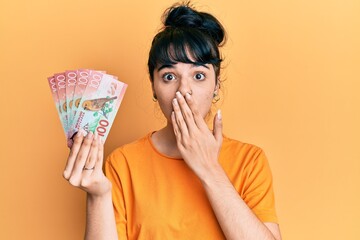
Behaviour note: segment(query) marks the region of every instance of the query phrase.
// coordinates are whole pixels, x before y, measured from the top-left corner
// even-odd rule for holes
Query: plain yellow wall
[[[224,85],[225,100],[222,105],[225,135],[258,145],[266,151],[273,172],[277,207],[283,238],[295,240],[312,239],[360,239],[360,82],[360,0],[237,1],[233,0],[207,1],[195,1],[198,9],[213,12],[227,28],[229,39],[223,51],[225,56]],[[128,84],[128,90],[106,143],[106,155],[118,146],[141,137],[151,130],[160,128],[164,122],[152,101],[146,66],[150,42],[160,25],[160,17],[164,9],[175,1],[56,0],[10,1],[0,0],[0,42],[1,120],[0,169],[0,239],[30,239],[45,240],[82,239],[85,215],[84,193],[71,187],[61,176],[68,152],[65,140],[46,80],[47,75],[67,69],[88,68],[106,70]]]

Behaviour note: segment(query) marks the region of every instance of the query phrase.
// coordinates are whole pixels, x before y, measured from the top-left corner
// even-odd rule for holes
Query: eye
[[[175,79],[176,79],[175,75],[171,73],[166,73],[162,76],[163,80],[167,81],[171,81]]]
[[[195,74],[194,78],[197,80],[204,80],[205,78],[205,74],[203,73],[199,73]]]

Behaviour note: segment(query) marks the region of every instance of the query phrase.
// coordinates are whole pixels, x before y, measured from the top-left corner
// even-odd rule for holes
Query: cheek
[[[158,102],[161,108],[164,109],[168,109],[172,107],[171,102],[171,101],[170,97],[164,98],[166,97],[158,97]]]
[[[204,92],[202,96],[202,101],[204,104],[211,105],[213,97],[213,91],[206,91],[208,92]]]
[[[213,96],[213,92],[206,92],[196,98],[195,99],[197,107],[204,117],[207,115],[211,108]]]

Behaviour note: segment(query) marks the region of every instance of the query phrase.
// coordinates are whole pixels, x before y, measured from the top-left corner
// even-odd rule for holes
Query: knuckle
[[[178,99],[179,104],[183,106],[184,105],[186,104],[185,100],[182,98],[180,99]]]
[[[199,112],[195,107],[192,111],[194,116],[199,116]]]
[[[95,186],[99,184],[99,180],[96,178],[92,177],[89,177],[82,179],[80,185],[82,188],[87,189],[92,188],[90,187]]]
[[[176,105],[172,108],[174,108],[174,112],[176,113],[182,110],[180,110],[180,105]]]
[[[89,138],[85,138],[83,142],[84,147],[85,146],[89,146],[91,144],[92,140]]]
[[[183,125],[183,120],[179,119],[176,120],[176,121],[179,126]]]
[[[192,97],[188,97],[190,98],[186,98],[187,103],[190,105],[191,104],[192,105],[193,104],[193,100]]]
[[[193,115],[192,112],[188,111],[185,112],[185,116],[187,119],[191,119]]]
[[[80,159],[87,158],[87,155],[82,152],[81,152],[77,155],[77,159]]]
[[[91,144],[92,147],[97,147],[98,145],[98,144],[97,140],[93,140]]]
[[[70,176],[70,175],[69,171],[65,170],[65,172],[64,170],[62,175],[64,179],[69,180]]]
[[[82,142],[83,138],[81,135],[81,134],[78,133],[78,135],[77,133],[74,139],[74,144],[80,144]]]
[[[79,185],[79,180],[78,179],[74,177],[70,177],[69,179],[69,183],[73,186],[78,187]]]
[[[85,178],[81,180],[80,185],[81,187],[86,188],[90,186],[90,182],[89,179]]]
[[[186,103],[191,109],[193,106],[193,102],[191,100],[187,99],[186,102]]]
[[[183,141],[182,144],[185,149],[187,149],[192,146],[191,145],[188,141]]]
[[[177,136],[177,141],[180,141],[181,137],[182,139],[181,132],[180,133],[179,129],[175,129],[175,131],[174,131],[176,138]]]

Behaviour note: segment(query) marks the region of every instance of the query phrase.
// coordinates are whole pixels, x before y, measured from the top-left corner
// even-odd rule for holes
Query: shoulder
[[[146,154],[146,149],[149,149],[149,144],[148,140],[150,133],[139,139],[121,146],[112,151],[107,158],[106,163],[109,163],[113,165],[124,159],[135,156],[141,154]]]
[[[235,169],[243,171],[252,171],[257,168],[267,167],[268,163],[265,153],[262,148],[256,145],[237,140],[224,136],[223,138],[223,142],[220,154],[220,162],[227,171],[231,172]]]
[[[230,138],[226,136],[223,136],[223,140],[222,149],[221,149],[224,153],[240,155],[245,156],[249,156],[256,157],[264,152],[262,148],[256,145],[249,143]]]

